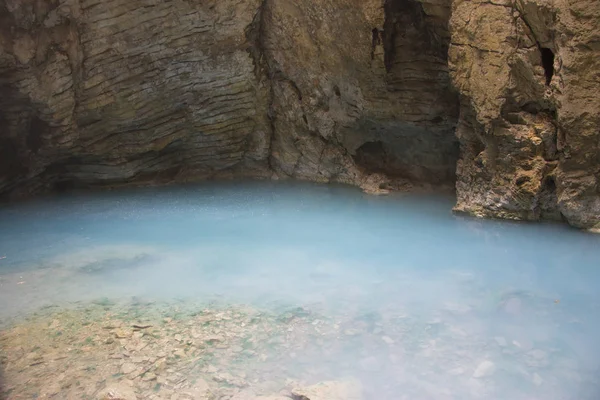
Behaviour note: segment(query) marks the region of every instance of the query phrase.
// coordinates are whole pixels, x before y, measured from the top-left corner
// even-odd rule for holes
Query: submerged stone
[[[315,385],[302,388],[297,388],[292,390],[291,395],[293,400],[363,400],[361,386],[358,382],[350,381],[345,382],[343,381],[327,381]]]
[[[97,399],[100,400],[138,400],[134,390],[126,385],[122,384],[117,384],[109,387],[103,390],[98,394]]]
[[[496,367],[494,363],[486,360],[479,364],[477,368],[475,370],[473,374],[474,379],[475,378],[481,378],[491,376],[495,371]]]

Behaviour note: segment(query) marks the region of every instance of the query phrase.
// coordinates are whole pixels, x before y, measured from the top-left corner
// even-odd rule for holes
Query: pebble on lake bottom
[[[496,367],[494,363],[490,361],[487,360],[480,363],[475,370],[473,374],[474,379],[475,378],[481,378],[491,376],[495,371]]]

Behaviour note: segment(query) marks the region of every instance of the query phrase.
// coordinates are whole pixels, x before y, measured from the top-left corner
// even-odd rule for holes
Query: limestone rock
[[[98,394],[97,399],[100,400],[136,400],[137,398],[133,389],[132,388],[122,384],[111,386],[103,390]]]
[[[594,0],[554,1],[530,0],[487,2],[483,0],[453,1],[449,63],[454,84],[461,94],[461,109],[457,132],[461,145],[461,154],[457,169],[457,210],[476,215],[528,220],[565,218],[576,227],[592,228],[600,223],[600,172],[600,129],[600,100],[596,95],[600,89],[600,48],[596,45],[600,39],[600,3]]]
[[[328,381],[304,388],[299,388],[292,390],[292,399],[297,400],[358,400],[362,399],[361,386],[356,382],[350,381],[346,382]]]
[[[121,373],[125,374],[125,375],[129,374],[133,372],[137,369],[136,365],[132,363],[126,362],[121,367]]]
[[[458,115],[457,96],[451,87],[446,60],[449,37],[447,26],[450,13],[450,0],[437,1],[434,7],[429,2],[390,0],[382,7],[382,0],[284,0],[270,3],[264,14],[265,34],[263,39],[268,69],[274,96],[271,108],[274,125],[271,164],[280,175],[325,182],[336,181],[360,185],[366,174],[377,173],[425,182],[446,183],[453,181],[458,148],[453,132]]]
[[[267,116],[269,89],[256,74],[254,62],[248,51],[252,44],[246,35],[260,7],[260,0],[226,0],[159,2],[148,0],[55,0],[39,8],[37,0],[24,0],[0,7],[0,18],[3,28],[0,43],[0,73],[3,77],[0,104],[0,192],[18,195],[72,187],[109,186],[180,181],[232,174],[266,177],[270,125]]]
[[[459,147],[453,133],[458,114],[457,98],[451,87],[446,58],[450,36],[447,27],[451,1],[389,1],[385,8],[380,0],[289,0],[275,1],[246,0],[157,2],[149,0],[57,0],[39,5],[37,0],[22,0],[0,8],[0,19],[5,28],[0,35],[0,67],[2,95],[0,102],[0,195],[16,197],[62,189],[180,182],[212,178],[249,177],[289,177],[325,182],[342,182],[361,186],[375,172],[397,179],[452,184]]]

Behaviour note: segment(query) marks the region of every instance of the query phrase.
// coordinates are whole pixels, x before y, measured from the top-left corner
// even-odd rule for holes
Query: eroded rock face
[[[263,22],[267,26],[264,45],[269,73],[272,80],[274,99],[272,108],[274,127],[272,157],[274,169],[288,176],[325,182],[333,180],[349,183],[361,181],[361,173],[379,173],[421,182],[446,183],[453,181],[458,148],[453,132],[458,114],[457,97],[450,87],[447,63],[449,0],[435,5],[414,1],[396,0],[383,2],[379,0],[280,0],[271,2]]]
[[[457,210],[479,215],[516,219],[564,218],[577,227],[592,228],[600,222],[600,201],[598,184],[600,161],[600,100],[597,95],[600,89],[600,3],[593,1],[577,1],[505,0],[491,3],[486,1],[454,1],[451,23],[452,39],[449,59],[454,83],[461,94],[461,114],[457,132],[461,145],[461,155],[457,171]]]
[[[458,147],[453,132],[457,117],[456,96],[451,90],[447,67],[449,1],[433,6],[414,1],[302,0],[185,1],[121,0],[106,2],[94,0],[6,0],[0,6],[1,32],[0,67],[2,97],[0,104],[0,193],[17,196],[64,188],[171,182],[224,177],[273,177],[345,182],[377,191],[389,179],[452,184]]]
[[[250,45],[247,32],[261,4],[259,0],[226,1],[82,0],[7,0],[0,5],[1,33],[0,67],[2,98],[0,105],[1,124],[0,191],[21,194],[71,186],[114,185],[204,178],[226,173],[254,176],[266,176],[270,131],[267,115],[269,88],[255,75],[255,67],[248,51]]]
[[[0,7],[0,195],[16,197],[65,188],[164,183],[227,177],[286,178],[354,184],[374,193],[415,183],[457,186],[457,210],[477,215],[517,219],[566,219],[577,227],[600,228],[600,140],[600,100],[600,3],[594,0],[499,0],[494,2],[454,0],[175,0],[162,3],[154,0],[4,0]]]

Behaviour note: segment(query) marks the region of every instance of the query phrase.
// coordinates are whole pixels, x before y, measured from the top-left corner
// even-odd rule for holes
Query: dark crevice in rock
[[[365,143],[357,149],[353,158],[357,165],[361,166],[366,170],[371,173],[385,172],[389,157],[384,144],[380,141],[374,141]]]
[[[561,213],[558,205],[557,188],[554,176],[546,176],[543,181],[537,200],[536,211],[540,218],[549,220],[562,221],[566,220],[563,214]]]
[[[544,70],[545,80],[546,85],[550,85],[555,72],[554,67],[555,55],[552,49],[543,46],[548,43],[540,39],[540,32],[537,32],[527,18],[523,10],[523,5],[521,3],[516,9],[521,20],[525,25],[529,33],[529,37],[535,44],[540,52],[542,66]]]
[[[458,144],[453,150],[456,154],[445,153],[441,154],[431,154],[431,152],[437,153],[440,149],[431,149],[425,144],[419,141],[418,136],[406,137],[406,142],[400,141],[373,140],[362,144],[354,153],[353,160],[360,169],[370,174],[382,174],[388,177],[404,179],[414,182],[437,184],[453,184],[455,180],[454,169],[455,165],[454,161],[458,153]]]
[[[515,184],[520,187],[530,182],[531,180],[531,178],[527,176],[521,176],[516,179]]]
[[[455,133],[459,110],[458,96],[452,88],[448,68],[448,51],[450,40],[448,29],[449,10],[442,5],[433,12],[426,13],[422,2],[415,0],[385,0],[384,5],[384,20],[383,31],[373,30],[373,49],[376,44],[383,47],[385,71],[385,87],[389,96],[400,104],[413,104],[406,107],[400,106],[398,114],[387,123],[379,121],[373,129],[373,136],[366,139],[360,147],[356,147],[354,159],[358,166],[371,173],[380,173],[390,177],[404,178],[416,182],[455,184],[459,145]]]
[[[247,50],[252,58],[254,66],[254,72],[257,79],[261,80],[267,74],[268,64],[265,59],[264,44],[264,17],[267,0],[263,0],[262,4],[258,9],[251,24],[245,29],[245,35],[249,45]]]
[[[423,20],[423,11],[422,6],[418,1],[410,0],[386,0],[384,6],[384,11],[385,15],[383,36],[384,54],[384,61],[387,71],[390,72],[394,64],[397,55],[396,48],[396,38],[398,34],[402,35],[401,30],[408,29],[409,25],[415,25],[421,32],[426,33],[427,29],[426,25]]]
[[[245,30],[246,38],[250,44],[248,51],[253,59],[254,67],[254,72],[257,80],[262,81],[268,86],[268,100],[267,111],[269,143],[266,160],[269,170],[273,171],[272,159],[273,145],[275,133],[275,117],[274,102],[275,96],[273,84],[273,76],[267,56],[265,47],[266,27],[265,19],[269,0],[262,0],[251,24]]]
[[[554,75],[554,64],[555,56],[552,50],[548,48],[540,47],[540,49],[542,60],[542,65],[544,69],[546,80],[546,85],[550,85],[551,82]]]
[[[36,154],[41,147],[42,147],[43,143],[43,137],[46,136],[49,131],[49,125],[43,121],[39,117],[35,116],[31,119],[29,131],[26,138],[26,143],[29,150]]]
[[[70,192],[78,188],[76,182],[72,180],[61,179],[61,180],[56,181],[53,186],[54,191],[58,193],[63,193]]]
[[[378,46],[382,44],[382,38],[381,33],[378,28],[373,28],[372,31],[372,38],[371,55],[371,59],[372,61],[375,57],[375,51],[377,47]]]
[[[341,96],[340,88],[336,85],[334,85],[333,88],[333,90],[336,96],[339,97]]]

